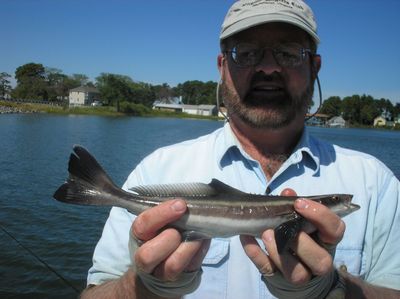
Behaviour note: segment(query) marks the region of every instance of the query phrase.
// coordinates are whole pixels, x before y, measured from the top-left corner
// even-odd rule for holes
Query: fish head
[[[313,200],[321,203],[325,205],[329,208],[336,214],[341,217],[347,216],[348,215],[361,208],[360,207],[360,206],[351,202],[353,198],[353,195],[349,194],[333,194],[329,195],[317,196],[310,198]]]
[[[336,195],[332,195],[332,200],[334,203],[332,207],[331,205],[331,209],[339,216],[344,217],[360,209],[360,206],[351,202],[353,198],[353,195],[347,194],[340,194]]]
[[[341,217],[344,217],[360,209],[360,206],[356,204],[350,203],[343,203],[342,207],[339,210],[336,214]]]

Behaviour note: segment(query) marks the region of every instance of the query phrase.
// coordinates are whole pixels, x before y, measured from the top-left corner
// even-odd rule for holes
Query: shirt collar
[[[302,135],[297,145],[288,160],[292,164],[303,162],[307,166],[314,170],[314,174],[319,171],[320,164],[320,160],[317,153],[317,149],[306,127],[305,127],[303,131]],[[221,169],[226,166],[228,161],[225,160],[229,158],[228,153],[232,151],[240,152],[241,155],[252,163],[259,163],[251,158],[243,149],[241,145],[237,139],[230,126],[229,122],[225,122],[222,132],[217,141],[216,146],[217,153],[216,154],[218,164]]]
[[[312,138],[309,133],[307,128],[305,126],[301,137],[290,158],[294,163],[298,163],[302,161],[307,166],[314,170],[314,174],[318,172],[320,167],[320,160],[318,154],[318,150],[314,143]]]

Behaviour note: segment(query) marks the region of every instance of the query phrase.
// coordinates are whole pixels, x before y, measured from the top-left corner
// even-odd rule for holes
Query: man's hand
[[[303,285],[310,281],[313,276],[323,276],[330,273],[334,270],[333,265],[333,257],[336,246],[342,238],[345,231],[345,225],[341,218],[328,209],[326,206],[310,200],[300,199],[295,202],[295,210],[310,222],[316,230],[313,237],[303,231],[301,231],[291,245],[289,251],[280,255],[277,250],[273,230],[268,230],[263,233],[262,240],[268,253],[267,255],[260,247],[254,238],[246,236],[241,236],[242,244],[246,253],[263,275],[268,279],[268,276],[272,276],[276,270],[280,271],[285,279],[290,283],[294,285]],[[290,189],[285,189],[281,195],[297,195],[294,191]]]
[[[195,241],[189,242],[182,242],[180,233],[167,225],[179,219],[185,213],[187,208],[184,200],[171,200],[143,212],[135,220],[131,229],[132,237],[137,239],[141,245],[135,251],[133,258],[138,274],[143,273],[148,274],[162,281],[169,282],[179,282],[182,274],[198,271],[207,252],[210,244],[210,240]]]

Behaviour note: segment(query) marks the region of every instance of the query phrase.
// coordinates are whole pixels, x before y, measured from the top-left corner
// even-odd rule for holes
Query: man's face
[[[301,30],[293,26],[281,23],[271,23],[251,28],[236,35],[227,40],[228,50],[238,45],[255,45],[259,48],[266,48],[262,59],[257,65],[246,67],[238,66],[228,52],[225,56],[224,61],[220,60],[219,66],[222,78],[221,91],[221,96],[231,118],[237,117],[252,127],[277,129],[287,126],[292,121],[300,116],[304,118],[305,113],[312,98],[315,75],[312,74],[312,57],[307,52],[303,63],[294,67],[288,67],[278,63],[270,48],[275,48],[280,45],[297,44],[304,48],[310,48],[310,43],[307,34]],[[315,72],[319,70],[319,59],[315,67]]]

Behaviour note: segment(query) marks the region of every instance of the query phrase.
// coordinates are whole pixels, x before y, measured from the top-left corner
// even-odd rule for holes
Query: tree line
[[[148,83],[135,81],[128,76],[109,73],[102,73],[92,82],[85,74],[78,74],[66,75],[59,69],[46,67],[39,63],[27,63],[17,68],[15,72],[16,86],[12,89],[10,79],[12,78],[10,74],[4,72],[0,73],[0,97],[4,98],[6,95],[10,95],[12,99],[22,99],[52,101],[61,101],[67,99],[69,94],[69,90],[81,86],[87,86],[96,87],[100,93],[100,97],[104,105],[117,106],[120,102],[125,102],[144,105],[150,108],[155,100],[168,98],[181,97],[184,104],[215,104],[215,94],[217,83],[212,81],[205,82],[194,80],[178,84],[176,87],[171,87],[166,83],[159,85],[153,85]]]
[[[59,69],[46,67],[39,63],[27,63],[17,68],[15,72],[16,85],[13,89],[10,82],[11,75],[4,72],[0,73],[0,98],[10,95],[14,99],[22,99],[52,101],[62,101],[68,98],[69,90],[81,86],[90,86],[95,87],[99,90],[101,99],[104,105],[131,107],[135,105],[142,105],[150,108],[155,100],[181,97],[183,103],[196,105],[205,104],[215,104],[215,96],[217,83],[212,81],[204,82],[195,80],[181,83],[175,87],[171,87],[166,83],[159,85],[153,85],[148,83],[135,81],[128,76],[109,73],[101,73],[92,83],[87,76],[83,74],[66,75]],[[400,115],[400,104],[393,105],[389,99],[375,99],[368,95],[355,95],[342,98],[335,96],[330,97],[324,101],[319,111],[330,116],[341,116],[352,125],[372,125],[374,118],[381,115],[388,120],[392,120]]]
[[[321,113],[331,116],[341,116],[352,125],[367,125],[365,126],[373,125],[374,119],[379,116],[383,116],[387,120],[391,121],[400,116],[400,102],[393,105],[391,101],[383,98],[379,99],[375,99],[369,95],[354,95],[342,98],[335,96],[330,97],[324,101],[319,111]]]

